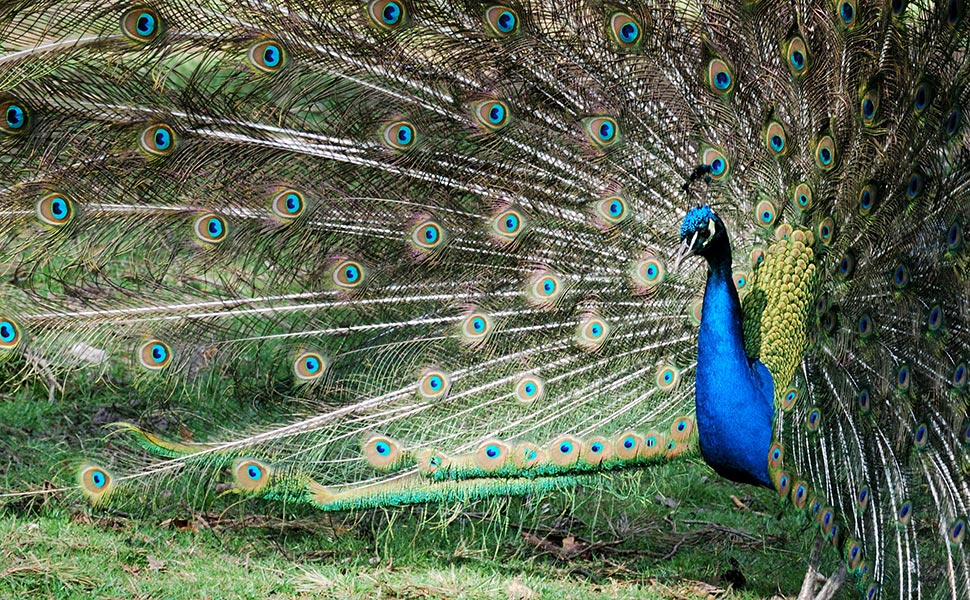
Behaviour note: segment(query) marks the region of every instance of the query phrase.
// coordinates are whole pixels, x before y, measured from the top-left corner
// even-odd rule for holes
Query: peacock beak
[[[680,246],[673,262],[673,270],[677,270],[679,267],[683,259],[687,257],[695,254],[694,245],[699,237],[699,231],[695,231],[693,235],[689,240],[685,237]]]

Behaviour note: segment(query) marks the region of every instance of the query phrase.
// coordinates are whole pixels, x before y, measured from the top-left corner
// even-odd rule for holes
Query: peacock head
[[[685,217],[682,223],[680,232],[681,244],[674,262],[675,269],[685,257],[699,255],[711,260],[713,253],[723,249],[723,243],[727,238],[726,228],[723,222],[707,204],[690,210]]]

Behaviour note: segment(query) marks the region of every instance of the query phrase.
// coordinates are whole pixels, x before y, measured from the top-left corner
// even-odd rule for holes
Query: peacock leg
[[[819,572],[818,565],[824,548],[826,544],[825,539],[819,534],[810,557],[809,565],[798,596],[796,600],[831,600],[844,582],[847,573],[844,563],[839,569],[834,575],[827,579]],[[818,582],[823,584],[816,595],[815,589]]]

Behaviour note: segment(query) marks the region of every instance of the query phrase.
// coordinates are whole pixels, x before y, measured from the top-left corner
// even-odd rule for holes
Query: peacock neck
[[[772,436],[774,386],[771,376],[763,364],[749,361],[744,347],[741,303],[732,277],[730,245],[724,234],[711,242],[711,247],[705,249],[704,255],[709,267],[699,334],[696,388],[696,412],[701,451],[706,461],[720,474],[734,481],[771,487],[767,459]]]

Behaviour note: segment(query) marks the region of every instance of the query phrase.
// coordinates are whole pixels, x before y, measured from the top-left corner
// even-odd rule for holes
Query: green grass
[[[224,494],[198,507],[181,500],[178,494],[144,503],[149,509],[124,513],[114,508],[93,509],[69,494],[0,500],[0,598],[154,598],[162,599],[329,598],[396,599],[452,598],[515,599],[548,598],[731,598],[752,600],[796,596],[813,540],[814,528],[769,491],[728,483],[697,461],[594,480],[594,486],[534,497],[507,498],[457,505],[366,511],[354,514],[327,514]],[[79,441],[98,437],[103,423],[123,418],[155,423],[164,420],[189,424],[200,437],[206,434],[208,406],[155,405],[125,386],[81,380],[49,403],[44,385],[37,383],[0,397],[0,488],[7,490],[41,489],[62,483],[80,458],[90,451]],[[266,405],[239,412],[241,421],[265,419],[268,411],[285,407]],[[829,551],[822,571],[832,570],[838,558]]]

